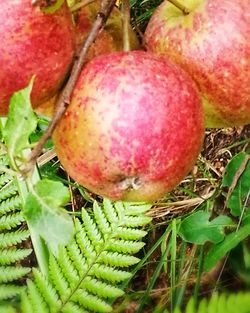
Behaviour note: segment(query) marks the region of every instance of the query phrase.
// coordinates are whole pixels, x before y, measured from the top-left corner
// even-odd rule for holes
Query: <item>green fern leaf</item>
[[[249,302],[250,304],[250,292],[246,292],[244,293],[241,292],[233,294],[227,294],[221,293],[223,294],[214,293],[208,301],[205,297],[200,301],[196,308],[195,302],[193,297],[189,300],[185,309],[183,312],[188,313],[236,313],[234,312],[241,313],[249,313],[250,311]],[[173,313],[181,313],[180,308],[176,307]]]
[[[29,273],[31,269],[29,268],[22,267],[6,266],[0,266],[0,283],[5,283],[20,279],[21,278]]]
[[[135,212],[134,203],[131,211],[129,204],[123,205],[123,202],[113,203],[108,200],[104,200],[103,206],[94,203],[93,215],[84,209],[82,212],[82,223],[78,220],[75,221],[76,232],[74,241],[69,244],[65,247],[60,247],[58,256],[50,256],[48,277],[44,277],[38,270],[34,271],[34,282],[28,282],[27,296],[22,298],[24,302],[23,306],[27,306],[26,302],[29,302],[35,313],[38,308],[43,307],[44,313],[51,312],[55,313],[64,312],[95,312],[100,313],[111,312],[112,308],[108,302],[108,299],[114,299],[122,295],[123,291],[116,285],[132,275],[128,272],[121,269],[137,263],[140,260],[131,254],[138,252],[145,244],[139,241],[145,234],[145,232],[136,231],[135,224],[144,224],[152,219],[144,216],[145,206],[137,212]],[[130,232],[132,229],[132,235],[128,236],[130,240],[120,239],[119,237],[126,237],[125,233]],[[137,219],[130,227],[131,221],[135,219]]]
[[[82,219],[84,222],[84,227],[89,239],[95,247],[96,247],[103,244],[104,242],[104,241],[101,234],[98,229],[95,222],[94,221],[90,216],[84,208],[82,211]]]
[[[130,241],[124,240],[111,239],[109,242],[109,244],[107,246],[107,250],[120,252],[121,253],[135,254],[136,253],[145,245],[143,242]]]
[[[12,298],[15,296],[19,295],[23,291],[25,287],[24,286],[10,285],[4,285],[4,284],[0,286],[0,301]]]
[[[61,302],[59,298],[57,293],[51,284],[37,269],[33,269],[33,272],[35,283],[43,297],[46,301],[52,312],[56,311],[61,305]]]
[[[17,186],[15,182],[15,180],[13,180],[9,182],[0,189],[0,201],[6,200],[7,199],[11,197],[16,195],[18,191]]]
[[[20,261],[30,255],[32,251],[32,249],[20,249],[13,248],[9,249],[0,249],[0,265],[9,265],[15,262]]]
[[[0,187],[2,187],[12,180],[13,180],[13,176],[7,173],[2,173],[4,174],[0,175]]]
[[[55,287],[55,288],[58,292],[60,297],[62,300],[63,302],[67,297],[67,296],[70,292],[69,284],[62,274],[61,269],[54,256],[51,255],[50,258],[50,264],[49,262],[50,268],[50,275],[51,281]]]
[[[0,233],[0,248],[4,248],[19,244],[20,243],[25,240],[30,236],[29,231],[25,229],[21,230],[18,230],[14,232]]]
[[[84,309],[80,306],[76,304],[68,302],[62,309],[61,312],[64,313],[90,313]]]
[[[48,307],[37,287],[31,280],[28,280],[27,283],[29,297],[33,308],[33,312],[40,313],[48,313],[50,312]],[[27,312],[22,312],[25,313]]]
[[[128,267],[135,264],[139,262],[139,259],[133,256],[122,254],[115,252],[109,252],[106,251],[102,252],[99,258],[98,262],[102,263],[115,267]]]
[[[19,212],[11,214],[8,215],[5,215],[0,218],[0,231],[5,229],[6,230],[12,230],[10,229],[14,228],[19,225],[23,222],[24,222],[24,218],[22,214]]]
[[[32,304],[27,294],[28,293],[23,292],[21,295],[21,303],[20,308],[22,313],[34,313],[33,309]]]
[[[1,215],[5,214],[14,210],[20,210],[21,206],[21,200],[20,196],[17,195],[12,197],[6,200],[1,202],[0,205],[0,215]]]
[[[104,301],[97,297],[85,291],[81,291],[80,293],[79,289],[72,297],[72,301],[78,303],[82,305],[88,309],[93,311],[96,312],[104,313],[113,311],[112,310],[112,307]]]
[[[14,307],[13,307],[9,305],[1,305],[0,308],[0,313],[17,313],[17,312]]]
[[[81,287],[82,287],[88,291],[100,297],[105,298],[116,298],[121,296],[125,293],[122,290],[116,287],[109,284],[103,282],[99,280],[91,278],[92,277],[86,277],[86,278],[81,285]]]
[[[98,226],[104,237],[110,233],[111,232],[110,225],[106,217],[106,216],[101,208],[96,201],[95,203],[94,201],[93,209],[95,217],[96,222]]]
[[[127,216],[121,224],[121,226],[134,227],[140,227],[145,225],[149,223],[150,223],[151,219],[150,217],[144,216]]]
[[[21,212],[22,204],[22,199],[18,189],[16,177],[12,176],[8,173],[2,173],[0,176],[0,241],[0,298],[3,302],[3,305],[7,304],[3,301],[7,299],[16,301],[18,299],[20,294],[24,289],[20,280],[25,278],[25,276],[32,270],[28,267],[21,267],[22,261],[30,255],[33,249],[21,248],[17,248],[16,246],[26,240],[29,236],[29,232],[23,225],[24,219]],[[8,157],[2,155],[0,158],[0,165],[3,166],[3,161],[6,168],[9,166],[9,161]]]
[[[116,231],[116,237],[125,240],[139,240],[146,236],[147,232],[139,229],[134,229],[126,227],[118,227]]]
[[[106,280],[113,283],[117,283],[127,279],[131,277],[131,274],[128,272],[121,270],[115,269],[112,267],[104,265],[94,264],[90,272],[90,273],[94,275],[98,278],[101,279]]]

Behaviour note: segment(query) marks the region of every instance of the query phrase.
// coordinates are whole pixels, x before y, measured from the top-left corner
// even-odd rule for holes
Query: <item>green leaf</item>
[[[50,14],[54,13],[61,8],[61,7],[64,3],[64,0],[57,0],[53,5],[43,8],[42,9],[43,12],[46,13],[50,13]]]
[[[3,136],[5,143],[7,146],[12,165],[14,164],[14,159],[24,148],[28,147],[29,143],[29,136],[36,128],[37,123],[37,119],[35,113],[33,112],[30,100],[30,94],[32,89],[34,78],[33,76],[29,85],[25,88],[13,94],[12,99],[11,97],[7,122],[3,130]]]
[[[69,200],[70,198],[68,189],[60,182],[51,181],[46,179],[40,181],[32,188],[30,188],[30,192],[27,196],[23,212],[26,219],[30,227],[43,238],[53,253],[57,254],[59,245],[66,245],[73,236],[74,229],[73,222],[63,207]]]
[[[225,240],[218,244],[212,246],[205,257],[204,264],[204,271],[208,271],[213,268],[214,265],[224,256],[231,250],[235,247],[243,240],[249,236],[250,232],[250,224],[246,224],[246,225],[241,227],[238,231],[230,234],[226,236]]]
[[[235,187],[228,201],[228,206],[231,210],[231,213],[235,216],[240,216],[241,214],[242,203],[243,203],[249,191],[250,185],[250,163],[249,160],[245,168],[245,169],[239,178]],[[232,185],[235,175],[237,171],[241,165],[243,161],[247,156],[247,153],[243,152],[241,152],[233,158],[232,159],[227,166],[224,177],[223,178],[222,185],[228,187]]]
[[[179,234],[185,241],[194,243],[199,244],[203,244],[207,241],[212,241],[213,243],[217,243],[223,240],[225,235],[224,232],[224,227],[233,224],[230,218],[222,215],[217,217],[211,221],[209,221],[211,215],[207,212],[202,211],[198,211],[190,215],[182,221],[181,226],[180,224]]]

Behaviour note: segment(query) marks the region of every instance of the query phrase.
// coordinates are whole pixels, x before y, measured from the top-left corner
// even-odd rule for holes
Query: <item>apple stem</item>
[[[71,96],[76,83],[80,73],[86,60],[87,53],[91,45],[95,40],[100,30],[104,27],[105,23],[111,12],[115,4],[115,0],[102,0],[100,9],[98,13],[95,21],[90,31],[79,52],[75,57],[75,61],[74,61],[70,76],[66,84],[57,101],[55,110],[54,115],[46,130],[29,156],[27,163],[24,168],[21,169],[23,174],[27,174],[31,172],[34,168],[38,157],[41,153],[44,145],[50,137],[59,121],[69,105]]]
[[[123,50],[126,51],[130,51],[131,49],[129,34],[130,20],[130,1],[128,0],[123,0],[122,3],[122,8],[123,26]]]
[[[175,7],[182,11],[184,15],[186,15],[190,14],[191,11],[185,6],[181,4],[178,0],[167,0],[175,6]]]

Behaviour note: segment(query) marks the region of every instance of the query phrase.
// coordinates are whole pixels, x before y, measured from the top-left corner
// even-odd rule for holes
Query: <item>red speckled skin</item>
[[[0,115],[7,114],[9,101],[12,93],[28,85],[32,75],[36,75],[34,86],[32,92],[32,103],[34,107],[44,102],[54,95],[60,87],[68,71],[73,58],[75,47],[75,38],[72,18],[69,9],[64,5],[58,11],[53,14],[46,14],[40,11],[39,7],[34,7],[31,0],[1,0],[0,19]]]
[[[145,34],[148,50],[155,53],[169,57],[175,62],[179,63],[196,81],[202,93],[206,116],[206,127],[221,127],[242,125],[250,123],[250,0],[186,0],[181,2],[190,9],[191,13],[185,16],[168,1],[164,1],[158,8],[150,20]]]
[[[97,57],[88,63],[82,72],[75,88],[70,105],[56,129],[53,137],[57,154],[61,162],[71,177],[84,186],[96,193],[110,198],[137,201],[152,201],[161,197],[168,191],[175,187],[192,168],[200,151],[204,135],[203,112],[197,88],[188,75],[177,66],[164,59],[142,51],[118,52]]]

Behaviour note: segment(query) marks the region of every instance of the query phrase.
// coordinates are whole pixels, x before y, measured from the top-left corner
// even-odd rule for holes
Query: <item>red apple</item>
[[[107,21],[103,30],[99,34],[97,38],[90,48],[88,54],[88,60],[90,60],[94,57],[103,54],[115,51],[119,51],[123,50],[123,28],[122,15],[118,8],[114,7]],[[100,1],[98,0],[85,6],[80,9],[74,14],[76,26],[76,35],[77,49],[81,46],[89,32],[96,18],[98,12],[100,8]],[[135,33],[131,27],[129,31],[129,35],[131,50],[137,49],[139,48],[139,44]]]
[[[181,11],[168,1],[164,1],[157,9],[153,15],[146,29],[145,36],[148,50],[157,54],[167,56],[180,65],[193,77],[202,93],[206,116],[206,127],[222,127],[242,125],[250,123],[250,17],[249,0],[179,0],[180,3],[187,7],[191,12],[186,16]]]
[[[36,76],[31,96],[33,106],[35,107],[52,97],[58,90],[61,86],[69,69],[73,58],[75,46],[75,39],[73,23],[71,14],[66,4],[53,14],[46,14],[41,11],[39,7],[33,6],[31,0],[23,0],[17,1],[1,0],[0,19],[0,89],[0,115],[7,114],[9,101],[12,93],[28,85],[32,75]]]
[[[175,187],[192,168],[200,151],[204,134],[203,121],[203,112],[198,91],[192,79],[178,66],[162,58],[143,51],[133,51],[129,52],[117,52],[97,57],[89,62],[82,71],[74,90],[71,103],[56,129],[53,137],[57,154],[62,164],[72,178],[95,193],[114,199],[120,199],[134,201],[152,201],[161,197],[168,191]]]

